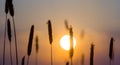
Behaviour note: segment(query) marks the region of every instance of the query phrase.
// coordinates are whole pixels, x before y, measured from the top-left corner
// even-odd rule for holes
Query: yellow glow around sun
[[[68,35],[64,35],[60,40],[60,46],[65,50],[69,50],[70,48],[70,38],[69,40],[70,36]],[[75,49],[76,44],[76,40],[73,36],[73,46]]]

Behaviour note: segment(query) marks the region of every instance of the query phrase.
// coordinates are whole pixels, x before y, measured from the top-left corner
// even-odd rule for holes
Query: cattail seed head
[[[49,19],[47,23],[48,25],[48,31],[50,44],[52,44],[53,39],[52,34],[52,28],[51,21]]]
[[[69,65],[69,61],[68,62],[67,60],[66,65]]]
[[[31,27],[29,39],[28,46],[28,50],[27,53],[29,57],[31,54],[32,48],[32,44],[34,33],[34,25],[31,26]]]
[[[7,21],[7,28],[8,38],[11,43],[11,36],[12,38],[11,31],[11,26],[9,18]]]
[[[69,26],[67,21],[66,19],[64,23],[66,28],[68,30],[69,30]]]
[[[23,56],[21,65],[24,65],[25,63],[25,56]]]
[[[93,65],[93,61],[94,55],[94,44],[91,44],[91,48],[90,57],[90,65]]]
[[[36,53],[38,53],[39,46],[38,43],[38,36],[36,36]]]
[[[110,42],[109,54],[109,57],[112,61],[113,57],[113,53],[114,55],[113,50],[113,44],[114,40],[112,36]]]
[[[6,0],[5,5],[5,13],[8,14],[8,1]]]
[[[10,4],[9,8],[10,12],[10,14],[13,18],[14,14],[14,9],[13,4]]]

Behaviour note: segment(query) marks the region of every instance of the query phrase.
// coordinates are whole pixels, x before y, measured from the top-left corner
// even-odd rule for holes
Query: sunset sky
[[[69,59],[69,56],[68,51],[64,50],[60,45],[60,41],[61,37],[67,34],[68,34],[68,32],[65,27],[64,22],[66,19],[71,26],[72,24],[73,30],[73,34],[76,39],[76,45],[73,58],[73,64],[76,65],[80,65],[81,55],[81,54],[85,54],[85,65],[89,65],[90,51],[90,46],[93,41],[95,48],[94,65],[109,65],[109,55],[108,57],[109,51],[109,45],[110,39],[112,36],[115,40],[114,45],[114,61],[113,65],[119,65],[120,63],[120,46],[120,0],[13,0],[14,7],[15,13],[15,19],[17,35],[18,48],[19,60],[19,64],[21,64],[21,60],[24,55],[26,56],[26,62],[27,60],[27,50],[29,35],[30,29],[32,24],[34,24],[35,28],[35,32],[33,44],[32,53],[30,57],[30,65],[34,65],[35,63],[35,38],[37,34],[39,37],[39,52],[38,56],[39,65],[50,65],[50,47],[48,33],[47,21],[50,19],[52,24],[53,34],[53,59],[54,65],[65,65],[66,61],[70,60]],[[3,50],[3,46],[5,18],[5,14],[4,10],[5,6],[5,0],[0,0],[0,64],[2,64]],[[9,49],[9,45],[8,38],[6,35],[6,61],[6,65],[10,64]],[[13,26],[12,28],[12,52],[14,61],[14,65],[15,65],[15,49],[14,45]],[[82,30],[86,31],[85,32],[85,37],[82,39],[80,35]],[[10,18],[12,25],[12,20],[10,16],[11,15],[7,16]]]

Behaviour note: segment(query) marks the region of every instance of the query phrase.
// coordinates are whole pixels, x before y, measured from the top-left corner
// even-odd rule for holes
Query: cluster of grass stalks
[[[18,65],[18,58],[17,43],[16,28],[15,24],[14,15],[14,7],[12,1],[13,0],[6,0],[5,5],[5,9],[6,19],[5,24],[4,39],[3,54],[3,65],[5,65],[5,51],[6,47],[5,49],[6,44],[5,46],[6,40],[6,33],[8,34],[8,38],[10,45],[10,59],[11,65],[13,65],[12,56],[12,49],[11,45],[12,39],[11,40],[12,36],[11,23],[9,18],[7,17],[9,12],[11,17],[12,17],[14,32],[15,45],[16,59],[16,65]],[[72,62],[73,54],[74,56],[73,41],[73,30],[72,26],[69,26],[67,20],[65,20],[65,26],[68,31],[69,31],[70,39],[70,44],[69,57],[71,61],[71,65],[73,64]],[[29,65],[29,58],[31,54],[32,50],[33,41],[34,35],[34,25],[32,25],[30,31],[29,39],[28,43],[27,56],[28,54],[27,65]],[[52,25],[50,20],[48,20],[47,25],[48,23],[48,28],[49,42],[51,46],[51,65],[53,65],[53,61],[52,48],[53,37],[52,34],[53,34],[52,31]],[[114,53],[113,46],[114,39],[115,38],[111,37],[110,44],[109,52],[110,64],[111,65],[111,59],[112,61],[114,57],[113,56]],[[90,65],[94,65],[94,44],[91,44],[90,55]],[[35,46],[36,48],[36,65],[38,65],[37,58],[38,60],[38,55],[37,55],[39,51],[38,37],[37,35],[35,40],[36,42]],[[21,65],[25,65],[25,56],[23,56],[22,60]],[[81,58],[82,58],[81,61],[81,65],[84,65],[84,53]],[[83,38],[85,33],[84,34],[84,29],[81,33],[81,37]],[[66,62],[66,65],[69,65],[69,62]]]
[[[3,65],[5,65],[5,41],[6,41],[6,24],[8,26],[7,28],[9,28],[7,29],[8,31],[7,32],[8,32],[8,38],[10,42],[10,57],[11,57],[11,65],[12,65],[12,52],[11,52],[11,25],[10,25],[10,20],[8,19],[8,21],[7,21],[7,14],[10,13],[10,16],[12,17],[12,21],[13,21],[13,27],[14,27],[14,38],[15,38],[15,47],[16,49],[15,50],[16,50],[16,65],[18,65],[18,53],[17,53],[18,51],[17,51],[17,39],[16,39],[16,29],[15,29],[15,21],[14,21],[14,7],[12,2],[12,0],[6,0],[6,2],[5,2],[5,14],[6,14],[6,21],[5,21],[5,32],[4,32],[4,47],[3,47]],[[7,23],[6,23],[7,22]]]
[[[51,21],[49,19],[47,23],[48,25],[48,32],[49,38],[49,42],[51,46],[51,65],[53,65],[53,61],[52,54],[52,45],[53,39],[52,32],[52,28]]]
[[[70,45],[69,56],[71,61],[71,65],[72,65],[72,60],[74,52],[73,45],[73,32],[71,24],[69,27],[67,20],[66,19],[64,23],[66,28],[69,32],[70,40]]]

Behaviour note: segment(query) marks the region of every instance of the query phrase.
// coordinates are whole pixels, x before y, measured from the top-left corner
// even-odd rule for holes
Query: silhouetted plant
[[[67,20],[65,20],[65,23],[64,21],[66,29],[69,30],[69,26]]]
[[[111,60],[113,60],[113,55],[114,53],[113,50],[114,52],[113,48],[114,50],[113,45],[114,39],[115,38],[111,37],[110,44],[109,52],[110,64],[111,65]]]
[[[37,60],[38,56],[37,58],[38,54],[37,56],[39,49],[38,40],[38,36],[36,36],[36,46],[35,44],[36,48],[36,65],[38,65]]]
[[[11,35],[12,37],[11,32],[11,26],[9,18],[7,22],[7,26],[8,38],[11,43]]]
[[[15,43],[16,56],[16,65],[18,65],[18,54],[17,47],[17,43],[16,30],[14,18],[14,7],[12,1],[13,0],[6,0],[5,7],[5,13],[8,13],[9,12],[12,17],[14,30]]]
[[[29,61],[29,58],[31,54],[32,48],[32,44],[34,33],[34,25],[32,25],[31,28],[29,37],[28,46],[27,54],[28,56],[27,65],[28,65]]]
[[[7,25],[7,29],[8,37],[10,44],[10,57],[11,65],[12,65],[12,57],[11,44],[11,36],[12,38],[11,31],[11,27],[10,20],[8,18]]]
[[[5,3],[5,12],[6,16],[5,27],[4,36],[4,40],[3,53],[3,65],[5,64],[5,46],[6,34],[6,24],[7,20],[8,8],[8,1],[6,0]]]
[[[69,65],[69,61],[68,62],[67,60],[66,65]]]
[[[85,57],[83,53],[81,56],[81,65],[85,65],[84,64]]]
[[[51,47],[51,65],[53,65],[52,54],[52,43],[53,39],[52,34],[52,28],[51,21],[49,19],[47,23],[48,24],[48,28],[49,40]]]
[[[69,30],[70,36],[70,55],[69,53],[71,61],[71,65],[72,65],[72,59],[74,51],[73,48],[73,34],[72,27],[71,25]]]
[[[23,56],[21,65],[25,65],[25,56]]]
[[[93,65],[94,63],[94,44],[91,44],[91,48],[90,52],[91,50],[90,55],[90,65]]]

